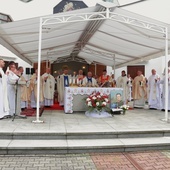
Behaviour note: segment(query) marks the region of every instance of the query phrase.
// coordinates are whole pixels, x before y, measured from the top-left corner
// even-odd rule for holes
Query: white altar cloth
[[[75,96],[80,95],[83,97],[84,94],[84,98],[85,97],[95,91],[98,92],[103,93],[107,95],[110,95],[110,92],[116,90],[121,90],[119,89],[123,90],[120,88],[101,88],[97,87],[99,88],[89,87],[65,87],[64,109],[65,113],[73,113],[74,109],[73,108],[73,103],[74,103],[73,101]],[[82,100],[82,97],[81,100],[77,101],[79,105],[85,105],[85,101]],[[80,110],[83,111],[87,111],[85,110]]]

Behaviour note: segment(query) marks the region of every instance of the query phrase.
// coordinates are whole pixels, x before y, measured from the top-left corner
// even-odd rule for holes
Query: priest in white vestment
[[[162,80],[158,81],[158,83],[163,85],[162,90],[162,101],[161,110],[164,111],[165,111],[165,75]],[[168,68],[168,112],[170,112],[170,68]]]
[[[37,79],[38,71],[36,68],[35,72],[30,79],[30,82],[28,90],[28,103],[29,107],[36,109],[37,105]],[[40,107],[44,105],[43,89],[43,80],[41,76],[40,77],[40,92],[39,105]]]
[[[14,112],[16,112],[16,102],[17,98],[16,100],[17,95],[16,97],[17,91],[17,85],[19,78],[17,75],[16,65],[14,63],[10,65],[9,66],[9,70],[7,72],[7,80],[8,86],[7,84],[8,93],[9,109],[10,109],[9,113],[12,117],[15,114],[18,114]]]
[[[60,106],[64,106],[64,95],[65,87],[69,87],[72,83],[72,80],[71,75],[68,75],[68,69],[69,68],[65,67],[63,69],[63,74],[58,76],[57,79],[57,84],[58,98],[59,104]]]
[[[83,84],[81,84],[85,87],[98,87],[98,85],[96,79],[92,77],[92,72],[88,72],[87,75],[87,77],[84,77],[83,80]]]
[[[17,68],[18,72],[19,79],[18,83],[20,87],[18,88],[22,88],[20,90],[21,95],[20,93],[21,97],[21,103],[20,101],[21,105],[21,110],[25,110],[28,106],[28,92],[27,85],[27,81],[23,75],[24,71],[23,67],[21,65],[19,68],[18,66],[18,70]]]
[[[5,63],[1,58],[0,61],[0,119],[2,119],[7,116],[9,115],[9,106],[7,94],[7,77],[4,73],[3,69],[5,65]]]
[[[127,104],[128,103],[128,99],[129,89],[127,82],[128,84],[128,79],[126,75],[126,73],[124,70],[121,72],[121,76],[117,78],[116,84],[117,88],[123,88],[123,101]]]
[[[134,79],[132,83],[132,94],[134,102],[133,105],[134,103],[134,107],[139,108],[144,108],[147,97],[147,88],[146,79],[140,70],[139,72],[138,70],[137,75]]]
[[[55,83],[55,78],[49,73],[51,72],[50,68],[46,68],[46,74],[45,72],[42,76],[42,78],[44,82],[43,83],[43,88],[44,102],[44,106],[52,106],[54,103],[54,99]]]
[[[156,70],[154,69],[151,70],[152,75],[148,78],[148,100],[149,108],[152,109],[160,109],[161,100],[159,99],[161,99],[161,95],[160,84],[159,85],[158,81],[160,78],[160,77],[157,73],[156,75]]]

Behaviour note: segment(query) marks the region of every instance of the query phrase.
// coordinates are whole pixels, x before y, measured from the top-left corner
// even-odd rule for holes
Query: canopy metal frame
[[[169,121],[168,114],[168,28],[164,26],[158,25],[154,23],[150,23],[136,18],[133,18],[126,16],[113,12],[111,12],[111,8],[110,8],[105,7],[105,11],[75,14],[68,14],[70,15],[65,14],[57,16],[56,15],[47,17],[40,17],[39,30],[39,39],[38,60],[38,69],[37,90],[37,108],[41,107],[40,106],[39,104],[40,98],[39,96],[40,92],[40,79],[41,61],[41,57],[42,37],[42,31],[45,26],[50,25],[67,23],[82,22],[86,21],[107,20],[112,20],[137,27],[139,27],[159,33],[163,34],[163,36],[165,40],[165,119],[163,119],[167,122]],[[44,122],[40,120],[39,115],[39,109],[37,109],[36,112],[36,120],[32,121],[35,123],[41,123]],[[114,61],[115,63],[115,54],[113,54]]]

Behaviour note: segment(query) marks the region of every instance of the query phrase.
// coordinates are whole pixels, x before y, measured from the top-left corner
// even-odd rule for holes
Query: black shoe
[[[161,111],[165,111],[165,109],[161,109]]]
[[[151,110],[158,110],[155,108],[148,108]]]

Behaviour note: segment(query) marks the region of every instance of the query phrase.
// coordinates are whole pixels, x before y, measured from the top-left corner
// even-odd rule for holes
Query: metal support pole
[[[46,61],[46,68],[50,67],[48,65],[48,58]]]
[[[110,11],[109,8],[106,8],[106,18],[109,18]]]
[[[113,60],[114,64],[113,62],[114,66],[113,64],[114,75],[114,79],[116,74],[115,73],[115,68],[116,70],[115,65],[115,53],[114,55]]]
[[[95,76],[97,72],[97,69],[96,66],[97,68],[96,64],[95,62]]]
[[[37,104],[36,108],[37,106],[36,115],[36,120],[32,121],[34,123],[42,123],[44,122],[39,119],[39,108],[40,104],[39,106],[40,96],[40,77],[41,63],[41,51],[42,37],[42,18],[40,18],[39,34],[39,44],[38,59],[38,68],[37,83]]]
[[[168,101],[169,103],[168,98],[168,30],[166,27],[165,42],[165,83],[164,81],[165,85],[165,121],[168,122]]]

